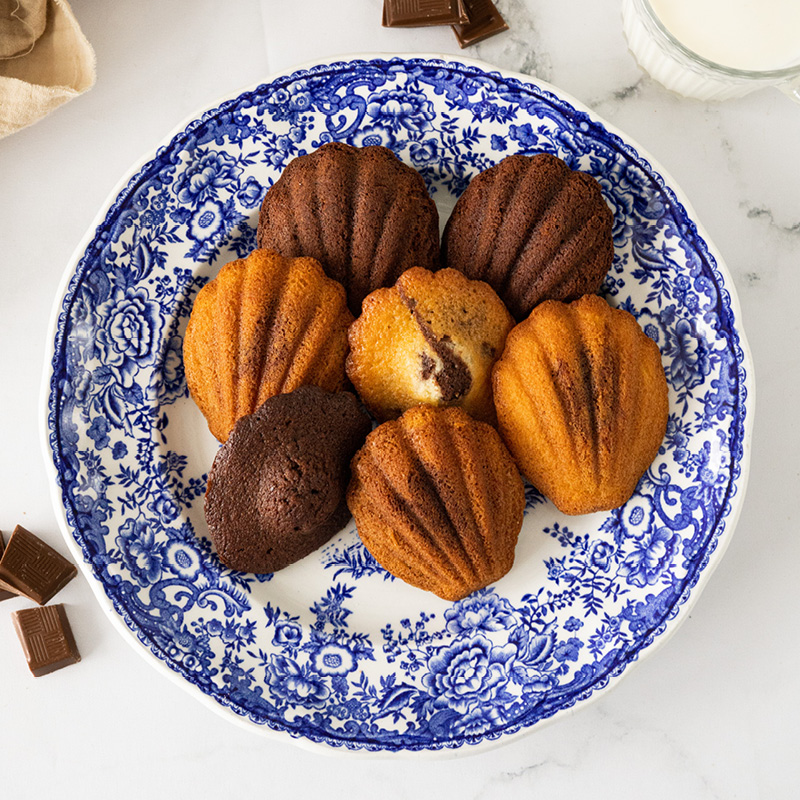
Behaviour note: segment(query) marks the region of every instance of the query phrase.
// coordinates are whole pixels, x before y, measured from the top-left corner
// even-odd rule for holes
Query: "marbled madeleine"
[[[375,290],[365,299],[362,314],[350,328],[348,335],[351,350],[346,363],[347,374],[365,404],[379,420],[393,419],[415,405],[459,406],[479,420],[491,423],[495,421],[491,384],[491,371],[504,346],[506,336],[515,322],[492,288],[485,282],[468,280],[462,273],[447,269],[434,272],[416,267],[404,272],[393,287]]]
[[[503,355],[493,370],[494,395],[500,431],[524,475],[565,514],[581,514],[616,508],[630,499],[640,478],[657,454],[666,430],[668,407],[667,385],[658,346],[644,333],[633,316],[624,310],[612,308],[599,296],[587,295],[570,304],[549,300],[536,307],[528,318],[510,332]]]
[[[266,250],[256,250],[246,258],[226,264],[214,279],[201,290],[196,299],[187,328],[183,348],[186,379],[191,394],[203,413],[214,436],[224,442],[238,419],[253,412],[267,399],[277,394],[290,392],[301,386],[312,385],[333,392],[341,390],[345,382],[344,364],[347,352],[347,328],[354,319],[346,307],[345,293],[341,285],[326,276],[318,262],[310,258],[286,258]]]
[[[459,408],[413,407],[397,420],[384,423],[374,430],[353,460],[347,500],[362,541],[379,563],[396,577],[448,600],[457,600],[501,578],[511,569],[525,505],[524,488],[517,468],[494,428],[471,418]]]

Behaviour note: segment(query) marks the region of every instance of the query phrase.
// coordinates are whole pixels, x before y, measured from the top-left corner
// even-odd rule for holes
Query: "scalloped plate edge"
[[[220,716],[242,728],[276,741],[291,742],[311,752],[365,758],[434,758],[466,756],[485,752],[520,739],[543,727],[585,708],[617,686],[622,677],[671,638],[686,618],[724,555],[737,525],[747,490],[755,399],[755,385],[752,356],[741,322],[741,308],[731,275],[720,253],[699,222],[689,200],[672,177],[651,154],[634,140],[574,97],[551,84],[531,76],[496,67],[480,60],[433,53],[358,53],[341,55],[303,63],[269,75],[263,80],[223,96],[186,117],[130,167],[111,190],[69,260],[54,298],[48,327],[40,395],[40,442],[51,491],[51,500],[59,527],[70,553],[79,565],[96,599],[115,629],[148,664]],[[160,148],[166,146],[191,123],[205,113],[242,94],[297,72],[346,62],[394,59],[432,61],[462,65],[524,83],[532,83],[586,114],[629,147],[658,174],[683,207],[714,260],[724,282],[738,335],[745,375],[742,385],[747,401],[744,408],[741,469],[728,517],[720,521],[722,528],[717,544],[694,584],[686,589],[689,595],[676,601],[675,614],[664,623],[662,632],[655,631],[652,641],[614,672],[602,686],[593,687],[591,693],[530,727],[475,744],[463,743],[457,747],[420,750],[370,750],[362,745],[355,749],[342,742],[335,746],[331,743],[320,743],[263,725],[257,726],[245,716],[219,703],[182,677],[141,643],[136,635],[119,615],[93,574],[73,536],[62,501],[61,485],[49,441],[50,400],[55,340],[64,296],[77,266],[115,200]]]

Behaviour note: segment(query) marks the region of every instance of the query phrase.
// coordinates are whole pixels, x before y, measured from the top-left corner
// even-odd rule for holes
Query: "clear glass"
[[[722,100],[743,96],[764,86],[773,86],[781,90],[796,102],[800,104],[800,63],[783,69],[760,71],[736,69],[710,61],[686,47],[664,27],[647,0],[623,0],[622,7],[623,28],[630,50],[641,67],[652,77],[668,89],[684,96],[704,100]]]

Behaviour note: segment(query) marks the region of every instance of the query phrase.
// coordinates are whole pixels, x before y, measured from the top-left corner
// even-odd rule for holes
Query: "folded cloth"
[[[94,51],[82,32],[66,0],[41,0],[45,5],[46,21],[40,34],[30,41],[31,31],[35,32],[36,4],[33,0],[10,1],[11,10],[0,27],[0,39],[6,31],[16,33],[16,44],[9,44],[5,49],[20,48],[13,57],[0,57],[0,137],[8,135],[39,120],[60,105],[88,90],[95,83],[96,75]],[[0,15],[9,4],[6,0],[0,0]],[[17,23],[28,23],[28,28]]]
[[[44,32],[46,21],[47,0],[0,0],[0,58],[8,58],[23,55],[30,51],[36,41]]]

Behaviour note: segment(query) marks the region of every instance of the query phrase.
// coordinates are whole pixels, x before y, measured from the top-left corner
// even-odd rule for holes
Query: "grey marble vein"
[[[500,10],[509,27],[508,31],[491,38],[473,48],[466,54],[483,59],[500,67],[531,75],[545,81],[551,81],[553,69],[551,56],[543,44],[539,31],[539,24],[535,10],[536,6],[524,0],[506,0]]]
[[[746,209],[747,219],[766,221],[769,228],[775,231],[792,236],[800,236],[800,221],[790,225],[779,224],[774,218],[773,212],[768,208],[758,206],[752,207],[746,201],[740,203],[740,207]]]

